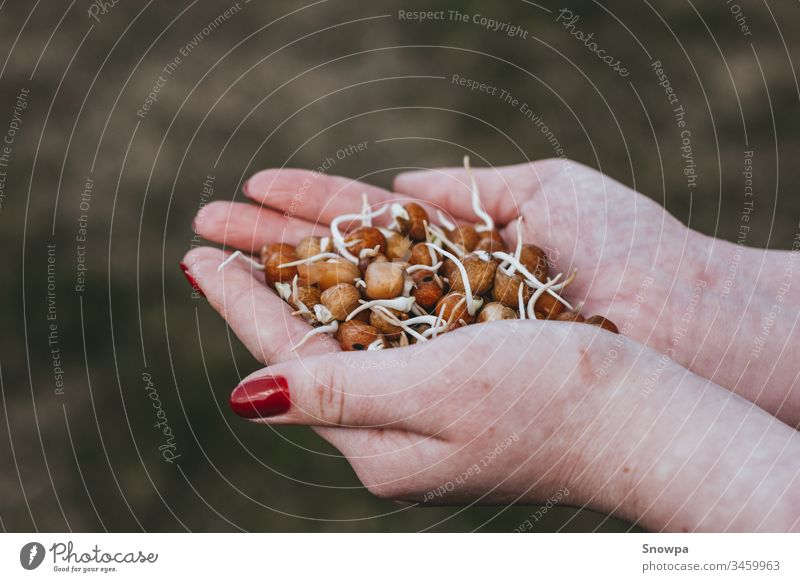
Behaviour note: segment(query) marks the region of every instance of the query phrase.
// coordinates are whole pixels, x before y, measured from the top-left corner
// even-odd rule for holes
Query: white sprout
[[[486,213],[481,204],[480,199],[480,192],[476,181],[471,171],[469,156],[465,154],[464,159],[464,166],[471,183],[471,199],[474,212],[485,223],[476,227],[476,231],[483,232],[492,231],[495,227],[493,219]]]
[[[383,350],[385,346],[384,343],[383,339],[379,338],[378,338],[367,346],[367,351]]]
[[[403,321],[398,318],[390,311],[384,307],[380,306],[375,306],[374,311],[380,312],[391,324],[401,328],[412,336],[421,341],[427,341],[427,339],[411,327],[408,321]]]
[[[320,251],[322,252],[326,252],[331,243],[331,238],[328,236],[324,236],[320,238]]]
[[[354,309],[348,316],[346,321],[350,321],[356,315],[361,312],[376,306],[380,306],[405,312],[408,312],[416,301],[414,297],[400,297],[392,299],[381,299],[362,303],[359,307]]]
[[[316,304],[313,308],[316,319],[321,323],[326,324],[334,320],[334,316],[328,308],[321,304]]]
[[[345,214],[338,216],[331,221],[330,227],[334,245],[341,255],[351,262],[357,265],[359,260],[347,250],[347,246],[345,243],[344,238],[339,229],[339,224],[346,221],[363,220],[365,216],[371,219],[380,216],[390,207],[387,205],[376,211],[366,214],[359,213],[357,214]]]
[[[550,288],[551,290],[556,291],[561,291],[572,283],[575,279],[577,275],[577,270],[574,270],[570,277],[563,282]]]
[[[440,224],[449,230],[455,230],[456,225],[450,221],[444,214],[441,210],[437,210],[437,214]]]
[[[359,254],[359,259],[370,258],[379,255],[380,245],[376,245],[375,247],[362,249]]]
[[[521,226],[524,217],[520,216],[516,223],[516,228],[517,242],[515,251],[513,256],[520,262],[522,247],[522,230]],[[512,266],[507,272],[509,276],[513,276],[516,270],[516,268]],[[504,263],[501,267],[506,268],[507,265]]]
[[[523,289],[526,283],[521,282],[518,289],[518,299],[519,315],[521,320],[526,319],[525,312],[525,307],[523,297]]]
[[[366,287],[366,282],[361,278],[357,278],[354,283],[354,286],[358,288],[359,287],[367,288]]]
[[[362,193],[362,219],[361,221],[362,227],[372,227],[372,222],[371,218],[369,215],[369,209],[370,207],[366,193]]]
[[[408,337],[405,331],[401,332],[401,333],[397,343],[399,348],[400,347],[406,347],[410,345],[410,343],[408,339]]]
[[[222,262],[218,267],[217,272],[219,272],[223,269],[229,264],[237,259],[241,259],[251,265],[251,267],[262,272],[265,268],[263,264],[245,255],[240,251],[236,251]]]
[[[311,329],[300,341],[299,343],[292,347],[290,351],[294,351],[298,349],[305,344],[308,340],[316,335],[319,335],[325,333],[335,333],[338,329],[338,321],[333,320],[330,324],[315,328]]]
[[[562,276],[562,274],[558,274],[554,279],[550,279],[540,288],[536,290],[530,299],[527,306],[527,314],[529,319],[536,319],[535,310],[535,304],[544,293],[558,283]]]
[[[434,225],[429,225],[430,230],[443,244],[447,246],[452,250],[459,256],[463,256],[465,254],[464,250],[461,246],[456,244],[449,240],[447,236],[438,226]]]
[[[395,229],[400,230],[400,226],[397,219],[401,218],[408,221],[410,217],[406,209],[401,204],[397,203],[393,203],[390,205],[391,209],[391,213],[392,221],[390,225],[390,229]]]
[[[406,268],[406,273],[411,274],[418,271],[427,271],[436,272],[442,265],[442,261],[437,262],[433,266],[429,266],[421,264],[413,265]]]
[[[414,281],[410,277],[406,277],[404,281],[404,286],[402,294],[403,297],[409,297],[413,289],[416,285]]]
[[[427,315],[427,312],[419,305],[415,303],[416,304],[412,305],[411,312],[412,312],[416,315],[420,316]]]
[[[397,232],[383,227],[377,227],[379,231],[382,233],[387,240],[393,235],[398,233]]]
[[[529,272],[525,266],[520,263],[516,258],[506,252],[493,252],[493,257],[506,261],[511,264],[525,277],[528,282],[529,286],[538,289],[545,285]],[[546,292],[555,298],[569,309],[572,310],[572,306],[564,299],[552,290],[548,288]]]
[[[429,243],[424,243],[451,260],[455,263],[461,275],[467,302],[467,309],[470,316],[474,315],[476,311],[482,304],[482,300],[479,301],[473,298],[471,287],[466,269],[461,261],[454,255]]]
[[[324,252],[309,257],[291,262],[278,265],[279,269],[292,267],[301,265],[303,264],[315,262],[327,259],[337,259],[340,257],[336,253]]]
[[[292,289],[290,284],[285,283],[277,282],[274,285],[277,293],[282,300],[287,301],[291,298],[292,293]]]

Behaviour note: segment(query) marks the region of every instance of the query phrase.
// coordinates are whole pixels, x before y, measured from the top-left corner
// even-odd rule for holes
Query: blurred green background
[[[798,225],[798,80],[792,59],[800,57],[800,7],[794,2],[659,1],[655,2],[504,2],[208,1],[91,3],[86,1],[0,2],[0,135],[15,129],[4,165],[0,218],[8,270],[2,288],[0,524],[4,530],[504,531],[511,531],[535,513],[534,507],[413,508],[380,501],[367,494],[339,454],[305,428],[266,429],[238,420],[227,409],[228,392],[257,365],[204,300],[193,298],[177,264],[193,241],[192,219],[204,201],[239,199],[242,181],[262,167],[315,167],[346,145],[368,141],[366,151],[337,161],[331,172],[387,186],[401,169],[458,164],[465,148],[473,150],[476,165],[503,165],[554,156],[552,142],[516,108],[498,98],[452,84],[454,74],[503,88],[540,115],[568,155],[652,196],[695,230],[736,241],[744,199],[744,151],[753,150],[757,196],[747,245],[787,248]],[[586,511],[555,507],[534,524],[534,531],[625,531],[632,525]],[[687,115],[699,185],[689,193],[673,111],[650,64],[660,59]],[[625,79],[605,65],[555,19],[564,6],[581,17],[578,25],[631,72]],[[164,442],[149,394],[155,389],[174,438],[176,462],[165,463],[158,448]],[[399,18],[399,10],[459,10],[469,21],[414,22]],[[475,14],[518,25],[525,34],[512,37],[472,22]],[[162,74],[157,100],[138,115]],[[207,176],[213,176],[213,195],[202,193]],[[55,363],[62,369],[63,387],[56,386]],[[166,76],[163,68],[182,59]]]

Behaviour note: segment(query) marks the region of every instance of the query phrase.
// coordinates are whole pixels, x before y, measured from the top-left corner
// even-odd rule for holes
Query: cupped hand
[[[566,503],[615,513],[654,529],[790,529],[798,526],[797,499],[791,492],[800,449],[796,433],[732,394],[668,361],[636,341],[590,326],[560,322],[510,321],[468,326],[423,344],[377,352],[342,353],[334,340],[317,336],[296,351],[290,350],[310,329],[263,281],[262,275],[242,262],[217,270],[227,253],[213,248],[196,248],[184,257],[188,273],[257,359],[268,366],[243,380],[230,397],[235,412],[256,422],[312,425],[347,457],[366,486],[380,497],[425,502],[539,503],[568,491]],[[487,179],[493,169],[478,173],[486,206],[508,235],[513,232],[513,220],[521,210],[530,242],[561,250],[555,264],[562,272],[576,267],[592,276],[571,291],[590,310],[616,318],[625,332],[624,306],[631,309],[637,300],[634,286],[619,280],[623,273],[651,273],[653,294],[682,271],[683,257],[659,252],[651,246],[662,236],[692,238],[675,221],[646,199],[627,200],[632,192],[612,182],[598,192],[587,176],[571,175],[583,208],[589,199],[599,205],[585,218],[607,234],[600,238],[577,229],[584,210],[575,210],[575,221],[550,217],[569,194],[555,178],[560,162],[545,162],[531,178],[531,170],[509,169],[518,181],[503,178],[504,188]],[[256,254],[264,243],[295,243],[306,236],[327,234],[327,224],[336,215],[359,210],[363,191],[373,205],[398,199],[398,195],[348,180],[294,170],[269,170],[253,177],[244,192],[262,206],[217,202],[206,207],[196,220],[196,230],[207,239]],[[433,213],[437,206],[459,219],[472,220],[468,207],[435,180],[454,181],[447,173],[434,172],[425,178],[413,175],[398,178],[396,188],[417,194]],[[725,508],[739,498],[761,499],[769,511],[726,513]],[[608,204],[632,220],[605,224]]]

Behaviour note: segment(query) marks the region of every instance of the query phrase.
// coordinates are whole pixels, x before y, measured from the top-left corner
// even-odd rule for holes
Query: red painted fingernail
[[[236,387],[231,394],[229,402],[232,410],[241,417],[250,419],[270,417],[284,413],[290,408],[291,402],[287,380],[281,376],[268,376],[246,382]]]
[[[184,274],[187,280],[192,287],[194,292],[198,292],[201,296],[205,297],[205,295],[195,280],[191,275],[187,266],[181,261],[180,267]]]

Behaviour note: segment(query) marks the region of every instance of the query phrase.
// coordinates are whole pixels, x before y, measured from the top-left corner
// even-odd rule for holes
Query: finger
[[[420,350],[413,346],[409,348],[364,352],[349,352],[305,358],[301,361],[284,362],[259,371],[244,380],[231,394],[231,408],[243,418],[275,424],[293,424],[350,428],[372,428],[409,430],[422,433],[426,424],[420,421],[417,413],[430,405],[430,376],[426,374],[427,363],[419,361]]]
[[[312,171],[293,169],[269,169],[257,173],[246,182],[243,189],[246,196],[259,203],[279,211],[291,217],[300,217],[315,224],[319,223],[328,224],[337,216],[361,212],[364,193],[372,208],[391,202],[403,203],[409,200],[409,196],[398,196],[381,188],[347,178],[327,175]],[[375,219],[375,224],[384,225],[391,221],[388,213]],[[435,216],[434,209],[427,205],[423,205],[431,216]]]
[[[473,168],[472,173],[479,188],[481,204],[487,213],[500,225],[507,224],[520,215],[520,205],[534,199],[535,194],[541,189],[542,182],[563,166],[561,160],[543,160],[545,161],[503,167],[481,168]],[[401,173],[395,178],[393,189],[400,194],[413,195],[435,206],[439,207],[456,218],[470,222],[479,222],[479,217],[473,210],[471,202],[471,182],[465,168],[442,168],[438,169]]]
[[[249,265],[234,261],[218,272],[218,267],[229,254],[215,248],[201,247],[192,250],[185,256],[184,261],[189,273],[214,308],[220,313],[247,348],[260,362],[268,364],[308,355],[327,353],[340,349],[335,341],[327,337],[315,336],[295,352],[290,351],[307,333],[311,328],[303,319],[292,315],[292,308],[266,286],[260,273],[254,272]]]
[[[217,201],[209,204],[200,211],[194,221],[195,232],[207,240],[252,254],[258,254],[263,245],[276,242],[295,244],[305,237],[327,234],[327,229],[296,217],[287,217],[282,213],[265,208],[260,208],[251,204]]]

